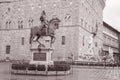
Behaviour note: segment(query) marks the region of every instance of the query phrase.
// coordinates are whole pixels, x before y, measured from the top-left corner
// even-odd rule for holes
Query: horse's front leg
[[[53,35],[51,42],[52,43],[56,42],[55,41],[55,37]]]
[[[39,36],[38,35],[35,41],[39,41],[37,40],[41,37]]]
[[[34,37],[35,36],[31,34],[30,37],[29,43],[31,44],[33,40]]]
[[[52,45],[55,41],[55,37],[53,36],[51,36],[51,42],[50,46],[52,47]]]
[[[31,44],[33,40],[33,42],[39,41],[38,40],[40,36],[32,35],[30,39]]]

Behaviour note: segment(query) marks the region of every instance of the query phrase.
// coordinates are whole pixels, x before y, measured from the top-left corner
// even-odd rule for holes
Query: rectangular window
[[[84,45],[84,35],[83,37],[83,47]]]
[[[6,54],[10,54],[10,45],[7,45],[6,48]]]
[[[62,45],[65,45],[65,36],[62,36]]]
[[[22,41],[21,44],[24,45],[24,37],[22,37]]]

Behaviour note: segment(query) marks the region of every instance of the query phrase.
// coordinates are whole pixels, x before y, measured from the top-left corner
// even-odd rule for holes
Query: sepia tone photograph
[[[120,0],[0,0],[0,80],[120,80]]]

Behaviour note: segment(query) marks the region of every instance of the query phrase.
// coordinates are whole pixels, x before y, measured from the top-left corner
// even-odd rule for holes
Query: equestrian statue
[[[55,30],[58,29],[60,20],[57,18],[53,18],[49,21],[46,19],[46,15],[45,11],[42,11],[40,19],[41,23],[41,25],[39,26],[35,26],[31,28],[30,40],[30,44],[33,42],[31,41],[36,41],[40,43],[38,40],[38,39],[43,37],[44,36],[50,36],[51,38],[51,44],[54,43],[55,39]],[[34,40],[34,39],[36,36],[37,38]]]

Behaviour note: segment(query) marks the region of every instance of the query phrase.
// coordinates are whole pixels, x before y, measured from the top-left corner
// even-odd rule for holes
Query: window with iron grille
[[[10,54],[10,45],[7,45],[6,48],[6,54]]]
[[[84,41],[85,37],[83,35],[83,47],[85,45]]]
[[[65,45],[65,36],[62,36],[62,45]]]
[[[21,44],[24,45],[24,37],[22,37],[22,41]]]

